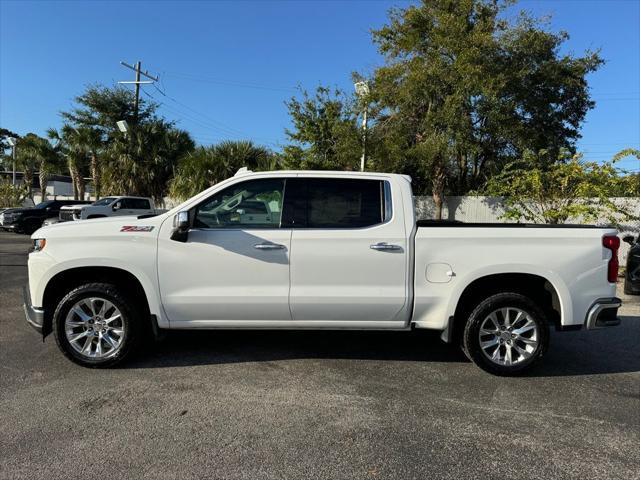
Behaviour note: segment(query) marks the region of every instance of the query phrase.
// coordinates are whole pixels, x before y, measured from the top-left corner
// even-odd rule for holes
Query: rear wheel
[[[54,314],[54,334],[58,346],[65,355],[74,362],[84,366],[96,368],[113,366],[122,361],[130,354],[138,339],[139,315],[137,307],[114,285],[101,283],[89,283],[74,289],[61,300]]]
[[[482,369],[496,375],[516,375],[529,368],[543,357],[549,345],[549,328],[542,310],[526,296],[516,293],[507,292],[493,295],[477,305],[470,315],[463,334],[463,349],[468,357]]]

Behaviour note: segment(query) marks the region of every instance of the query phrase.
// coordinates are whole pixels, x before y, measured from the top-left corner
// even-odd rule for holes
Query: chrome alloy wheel
[[[65,329],[66,337],[73,349],[86,358],[95,359],[103,359],[111,357],[121,348],[125,334],[125,329],[120,310],[108,300],[98,297],[90,297],[78,301],[70,309],[65,320]]]
[[[479,332],[479,339],[482,352],[491,361],[502,366],[516,365],[528,359],[535,353],[539,343],[539,334],[537,324],[526,311],[514,307],[507,307],[498,309],[490,313],[481,324]]]

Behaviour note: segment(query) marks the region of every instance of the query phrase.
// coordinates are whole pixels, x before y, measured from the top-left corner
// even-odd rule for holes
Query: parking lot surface
[[[26,262],[29,237],[0,232],[0,478],[227,478],[231,479],[312,478],[599,478],[640,479],[640,298],[624,297],[623,325],[612,329],[553,334],[550,350],[543,364],[523,378],[501,378],[488,375],[468,362],[455,348],[441,343],[437,334],[426,332],[175,332],[118,369],[90,370],[72,364],[59,353],[52,336],[43,341],[24,320],[20,287],[27,282]]]

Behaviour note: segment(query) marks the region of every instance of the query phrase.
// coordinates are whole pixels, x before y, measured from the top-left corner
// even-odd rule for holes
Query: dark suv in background
[[[48,200],[30,208],[14,208],[3,211],[0,215],[0,227],[19,233],[31,234],[41,227],[44,220],[51,217],[58,217],[61,206],[92,203],[89,201],[67,200]]]
[[[630,295],[640,295],[640,235],[634,240],[633,236],[629,235],[624,237],[623,240],[631,245],[631,247],[627,255],[624,289],[624,293]]]

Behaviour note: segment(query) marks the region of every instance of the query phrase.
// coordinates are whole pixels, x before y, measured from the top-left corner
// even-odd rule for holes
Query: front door
[[[291,229],[280,228],[285,180],[269,178],[250,180],[234,184],[211,196],[192,210],[193,226],[185,243],[170,239],[171,225],[166,221],[159,236],[158,261],[158,274],[163,305],[172,327],[191,326],[224,325],[228,322],[231,327],[239,321],[291,320],[288,303],[289,283],[289,264]]]
[[[402,326],[406,321],[408,289],[408,245],[402,213],[392,215],[392,197],[389,183],[384,180],[368,179],[310,178],[297,179],[296,196],[307,199],[285,204],[285,217],[292,216],[292,235],[290,307],[294,321],[325,322],[337,326],[356,326],[362,322],[374,322],[380,327]],[[287,187],[287,198],[292,200],[293,184]],[[397,193],[397,208],[401,210],[400,197]]]

